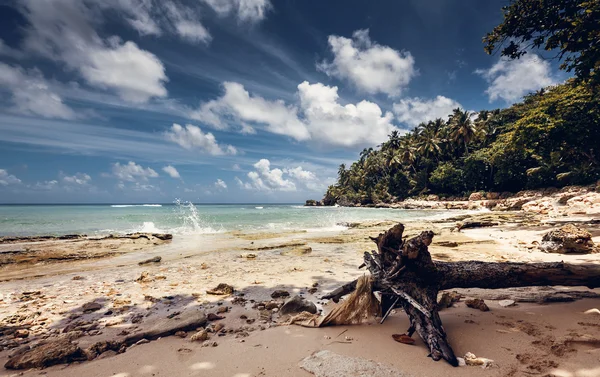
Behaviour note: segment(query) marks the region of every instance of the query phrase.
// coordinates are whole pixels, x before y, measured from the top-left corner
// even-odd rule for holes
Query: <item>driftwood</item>
[[[585,286],[591,288],[600,287],[600,265],[571,265],[563,263],[493,263],[473,261],[457,262],[433,262],[427,247],[432,243],[433,232],[426,231],[411,239],[403,240],[404,225],[398,224],[373,239],[379,250],[364,253],[364,264],[370,272],[374,280],[372,290],[382,292],[382,313],[397,301],[409,317],[410,325],[407,333],[410,337],[416,331],[428,347],[433,360],[444,359],[454,366],[458,366],[458,361],[449,343],[438,312],[437,297],[440,290],[455,288],[485,288],[489,289],[515,287],[556,285],[565,286]],[[356,280],[344,285],[322,298],[331,299],[336,302],[356,289]]]

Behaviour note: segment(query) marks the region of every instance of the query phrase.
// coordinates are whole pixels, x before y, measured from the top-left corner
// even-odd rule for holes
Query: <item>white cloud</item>
[[[343,105],[339,103],[338,88],[324,85],[320,83],[310,84],[306,81],[298,85],[299,106],[290,105],[280,100],[271,101],[261,97],[250,95],[241,84],[228,82],[224,83],[225,93],[218,99],[203,103],[197,111],[193,111],[190,116],[218,129],[228,129],[232,123],[237,125],[249,123],[263,126],[263,129],[271,133],[289,136],[298,141],[312,140],[319,144],[347,147],[374,145],[384,141],[389,133],[396,128],[392,123],[393,115],[389,112],[384,113],[377,104],[367,101]]]
[[[270,161],[267,159],[262,159],[253,165],[255,170],[248,173],[247,176],[249,180],[248,182],[243,182],[238,178],[236,176],[236,182],[242,187],[246,189],[251,189],[261,191],[296,191],[296,185],[291,180],[283,178],[284,171],[278,168],[270,169]]]
[[[171,177],[175,179],[181,179],[181,177],[179,173],[176,168],[170,165],[164,167],[161,169]]]
[[[10,174],[4,169],[0,169],[0,186],[5,186],[18,184],[22,183],[20,182],[22,181],[15,176]]]
[[[227,184],[222,180],[221,179],[217,179],[217,180],[214,184],[214,186],[218,189],[226,190],[227,188]]]
[[[241,168],[239,164],[233,164],[232,166],[232,170],[238,171],[242,169]]]
[[[127,162],[129,163],[123,165],[118,162],[112,165],[112,172],[115,177],[123,181],[135,182],[140,181],[146,181],[150,178],[155,178],[159,176],[157,172],[152,169],[148,167],[144,168],[132,161]]]
[[[412,55],[406,51],[397,51],[387,46],[383,46],[371,41],[368,29],[354,31],[352,39],[339,36],[331,35],[328,39],[329,45],[334,56],[333,61],[329,62],[325,61],[316,66],[330,76],[348,80],[358,88],[368,93],[384,93],[391,96],[399,95],[417,73]]]
[[[264,19],[268,10],[271,8],[271,4],[269,0],[202,0],[207,4],[221,17],[234,13],[240,21],[258,22]]]
[[[550,85],[556,84],[557,80],[552,77],[550,64],[534,54],[528,53],[519,59],[513,60],[502,58],[489,69],[481,69],[474,71],[485,78],[489,85],[486,91],[489,97],[490,102],[501,99],[508,103],[512,103],[521,99],[524,95]]]
[[[310,84],[305,81],[298,86],[300,101],[307,126],[314,142],[345,147],[353,147],[375,145],[387,139],[387,135],[396,128],[392,123],[393,115],[389,112],[383,113],[380,107],[375,103],[364,100],[356,104],[341,105],[338,101],[339,97],[337,92],[338,88],[324,85],[320,83]]]
[[[58,186],[58,181],[56,180],[49,180],[51,181],[38,182],[33,186],[28,186],[33,189],[38,190],[43,190],[48,191],[52,190]]]
[[[79,173],[79,172],[72,176],[68,176],[61,172],[60,174],[62,181],[66,184],[70,185],[85,186],[89,184],[91,182],[92,178],[87,174],[83,173]]]
[[[324,187],[314,172],[303,169],[302,165],[294,168],[286,168],[282,169],[276,168],[271,168],[271,162],[267,159],[261,159],[253,165],[255,169],[247,174],[248,181],[244,182],[239,178],[235,176],[235,181],[241,188],[249,190],[266,191],[297,191],[298,186],[303,186],[310,190],[322,190]]]
[[[150,52],[140,49],[133,41],[123,42],[117,37],[103,39],[96,31],[96,27],[103,22],[103,16],[100,10],[107,10],[106,3],[99,1],[60,0],[52,1],[22,0],[18,8],[28,21],[28,25],[25,29],[25,38],[23,44],[25,50],[65,64],[68,69],[79,72],[88,83],[97,88],[114,90],[122,99],[133,102],[145,102],[154,97],[164,97],[167,93],[164,84],[167,80],[164,67],[158,58]],[[123,4],[128,2],[123,0]]]
[[[172,23],[176,33],[178,35],[185,40],[192,43],[207,43],[211,40],[211,36],[207,29],[198,21],[199,16],[195,11],[190,8],[182,6],[178,6],[173,2],[164,2],[163,4]]]
[[[51,89],[50,85],[39,71],[35,69],[27,71],[17,67],[13,67],[0,62],[0,89],[4,89],[11,93],[11,100],[13,107],[9,109],[10,111],[27,115],[37,115],[48,118],[71,119],[76,119],[75,112],[68,106],[64,104],[60,96]]]
[[[421,123],[433,120],[439,118],[445,119],[451,114],[453,109],[463,107],[458,102],[449,98],[439,95],[435,99],[411,98],[406,98],[401,100],[393,105],[393,110],[397,117],[398,121],[402,122],[411,126],[415,126]]]
[[[190,117],[210,125],[218,129],[224,129],[229,128],[229,122],[240,123],[237,121],[258,123],[266,126],[267,131],[277,134],[290,136],[297,140],[307,140],[310,136],[306,127],[298,118],[296,107],[286,105],[282,100],[270,101],[258,96],[251,96],[241,84],[232,82],[223,82],[224,93],[222,97],[202,104],[199,109],[190,113]],[[247,125],[241,129],[247,129]]]
[[[198,127],[193,125],[187,124],[185,128],[178,124],[173,124],[170,130],[165,132],[164,135],[166,139],[175,143],[186,149],[198,149],[212,155],[234,155],[238,152],[236,148],[230,145],[226,145],[218,144],[216,139],[212,133],[205,133]]]

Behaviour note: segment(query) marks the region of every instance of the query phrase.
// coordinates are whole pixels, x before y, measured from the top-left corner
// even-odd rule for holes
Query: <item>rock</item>
[[[275,298],[289,297],[290,295],[290,293],[288,291],[284,290],[275,290],[271,295],[272,298],[277,299]]]
[[[428,195],[426,199],[428,200],[426,201],[438,201],[440,200],[438,195],[437,195],[432,194]]]
[[[27,338],[29,335],[30,334],[28,330],[26,329],[19,329],[14,332],[14,338]]]
[[[437,246],[448,247],[457,247],[460,245],[456,242],[452,241],[440,241],[433,244]]]
[[[313,288],[309,288],[308,291],[309,294],[313,294],[317,292],[317,288],[315,287],[311,287]]]
[[[144,265],[152,263],[160,263],[162,259],[160,256],[157,256],[140,262],[139,261],[138,265]]]
[[[253,259],[257,258],[257,254],[253,253],[244,253],[240,255],[241,258],[252,259]]]
[[[45,342],[31,348],[27,346],[16,351],[4,365],[5,369],[17,369],[44,368],[54,365],[86,360],[86,356],[81,348],[67,339],[58,339]]]
[[[77,275],[79,276],[75,276],[71,279],[76,281],[79,280],[84,280],[84,277]]]
[[[222,306],[218,308],[217,311],[218,314],[227,313],[229,309],[227,306]]]
[[[484,199],[483,194],[479,192],[475,192],[471,194],[470,195],[468,199],[470,201],[479,201]]]
[[[234,290],[234,288],[230,285],[223,283],[221,283],[211,290],[207,290],[206,293],[212,295],[229,295],[233,294]]]
[[[459,231],[463,229],[477,228],[486,227],[496,226],[499,225],[499,222],[493,221],[463,221],[465,222],[461,222],[457,223],[457,230]]]
[[[202,311],[188,310],[178,315],[179,319],[158,318],[153,321],[148,320],[146,323],[148,329],[132,334],[125,339],[125,343],[129,345],[137,342],[142,339],[152,340],[161,337],[172,335],[179,331],[189,331],[204,326],[207,322],[207,317]]]
[[[88,313],[96,311],[101,309],[102,307],[103,306],[99,303],[95,302],[90,302],[88,303],[87,303],[82,306],[82,311],[83,309],[84,313]]]
[[[193,342],[200,341],[204,341],[209,339],[209,336],[207,331],[203,330],[201,330],[191,336],[190,340]]]
[[[594,244],[591,234],[586,230],[572,224],[568,224],[556,229],[550,231],[543,236],[540,248],[543,251],[551,253],[586,253],[592,253],[600,251]]]
[[[470,299],[465,301],[466,306],[471,308],[478,309],[485,312],[490,310],[489,308],[482,299]]]
[[[443,292],[442,296],[438,302],[438,310],[443,310],[443,309],[451,307],[455,302],[459,302],[462,297],[462,295],[455,291],[451,292]]]
[[[207,320],[210,321],[212,321],[224,319],[225,318],[214,313],[209,313],[207,316]]]
[[[295,296],[285,301],[285,302],[279,311],[282,315],[289,314],[300,313],[305,311],[313,314],[317,314],[317,309],[315,304],[299,296]]]
[[[358,377],[362,376],[385,377],[410,377],[410,375],[401,371],[379,363],[366,359],[340,355],[328,350],[324,350],[315,353],[299,362],[299,366],[316,377]]]
[[[516,306],[516,304],[514,300],[510,300],[506,299],[508,300],[502,300],[497,303],[502,307],[505,307]]]
[[[187,332],[183,331],[177,331],[175,334],[175,336],[177,336],[181,338],[186,338],[187,336]]]
[[[173,236],[172,234],[165,234],[153,233],[152,236],[160,240],[166,241],[168,240],[172,240]]]
[[[496,192],[490,192],[486,193],[486,199],[491,200],[496,200],[500,199],[500,193]]]
[[[139,283],[148,283],[153,281],[154,279],[151,278],[149,272],[147,271],[143,271],[140,276],[135,281]]]
[[[458,357],[457,356],[458,365],[459,367],[466,366],[466,362],[464,358]]]

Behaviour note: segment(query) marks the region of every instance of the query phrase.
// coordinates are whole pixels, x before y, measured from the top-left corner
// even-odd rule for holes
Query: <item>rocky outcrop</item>
[[[483,200],[484,198],[483,194],[480,192],[475,192],[471,194],[470,195],[468,199],[470,201],[476,201]]]
[[[320,200],[320,201],[309,199],[311,200],[307,200],[306,199],[305,206],[323,206],[325,205],[323,201],[324,200]]]
[[[18,369],[43,368],[58,364],[70,363],[70,362],[87,360],[87,357],[82,349],[78,345],[73,343],[65,337],[61,339],[45,342],[31,348],[26,346],[16,351],[4,365],[5,369]]]
[[[594,253],[600,251],[594,244],[591,234],[586,230],[571,224],[567,224],[557,229],[552,230],[544,235],[540,247],[541,250],[551,253],[559,253],[563,254],[568,253],[581,253],[585,254],[590,253]]]
[[[300,296],[294,296],[286,301],[280,309],[280,312],[282,315],[300,313],[305,311],[313,314],[317,313],[317,309],[315,304],[310,301],[305,299]]]

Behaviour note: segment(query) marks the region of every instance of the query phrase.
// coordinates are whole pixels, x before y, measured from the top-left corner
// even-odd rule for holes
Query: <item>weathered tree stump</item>
[[[458,366],[458,361],[449,343],[438,312],[437,297],[440,290],[455,288],[499,288],[554,285],[600,287],[600,265],[591,264],[573,265],[562,263],[498,263],[473,261],[457,262],[433,262],[427,247],[432,243],[433,232],[426,231],[409,240],[402,240],[404,229],[403,224],[398,224],[372,240],[377,244],[378,251],[364,252],[364,264],[375,279],[373,290],[392,297],[398,297],[401,306],[409,317],[410,325],[407,332],[410,337],[416,331],[428,347],[433,360],[444,359],[454,366]],[[356,280],[342,286],[324,297],[338,302],[340,298],[356,289]]]

